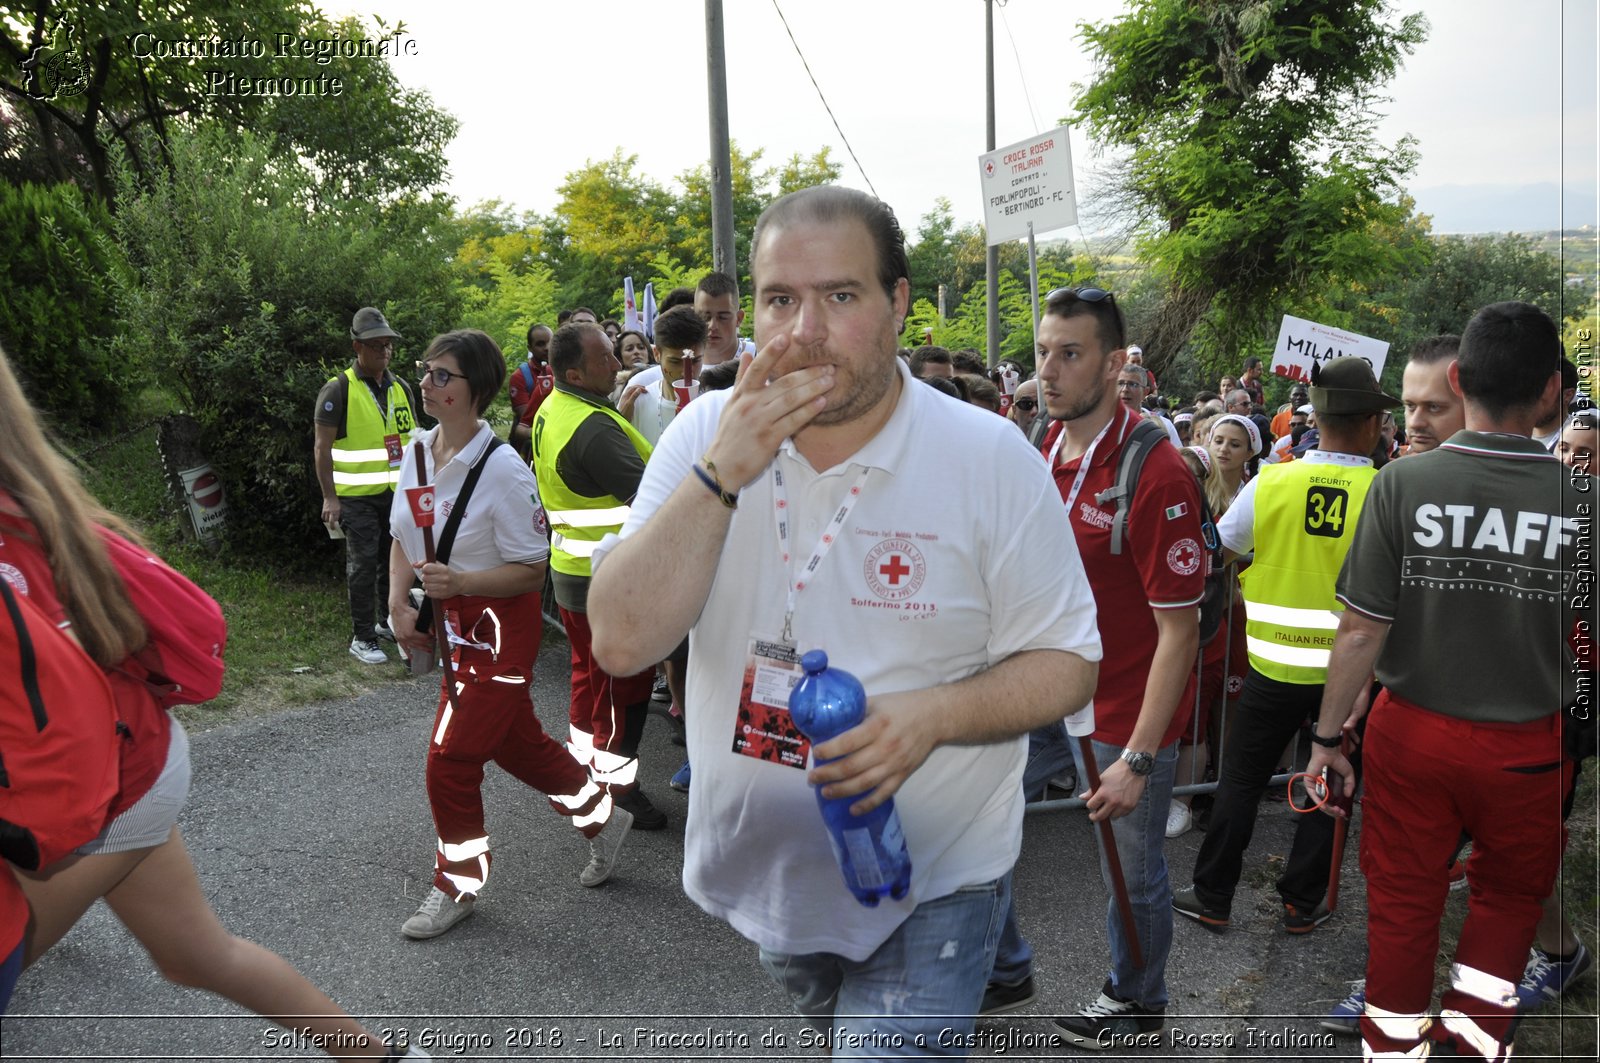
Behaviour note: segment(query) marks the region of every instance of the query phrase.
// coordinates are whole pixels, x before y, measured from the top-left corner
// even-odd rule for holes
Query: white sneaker
[[[1177,800],[1171,800],[1165,834],[1167,838],[1175,838],[1181,836],[1192,828],[1193,824],[1192,812],[1186,804]]]
[[[579,876],[580,884],[586,887],[595,887],[605,882],[615,869],[618,854],[626,837],[633,825],[633,816],[627,810],[614,806],[611,816],[603,830],[589,841],[591,859]]]
[[[476,896],[468,895],[453,900],[435,886],[415,914],[404,923],[401,931],[408,937],[419,940],[432,938],[441,935],[472,914]]]
[[[354,637],[350,644],[349,651],[351,655],[366,664],[382,664],[388,661],[387,655],[380,647],[376,641],[364,641]]]
[[[392,631],[387,625],[380,621],[374,624],[374,633],[378,638],[387,640],[393,642],[395,639]]]

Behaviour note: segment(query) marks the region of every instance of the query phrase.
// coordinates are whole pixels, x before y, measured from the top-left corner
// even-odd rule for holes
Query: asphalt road
[[[692,905],[679,885],[685,798],[664,785],[683,757],[660,720],[652,719],[642,753],[643,785],[672,820],[664,832],[633,832],[613,880],[596,890],[575,882],[587,854],[581,838],[535,794],[490,765],[484,791],[496,856],[490,881],[473,917],[439,939],[414,943],[398,930],[428,890],[434,841],[423,785],[424,759],[437,681],[420,679],[365,696],[202,730],[191,727],[195,784],[181,826],[210,900],[229,930],[276,950],[374,1030],[402,1029],[439,1059],[816,1059],[819,1049],[756,963],[754,947]],[[1316,933],[1291,939],[1280,927],[1270,865],[1287,851],[1293,816],[1281,805],[1265,805],[1228,934],[1216,936],[1180,919],[1168,973],[1172,996],[1164,1042],[1138,1058],[1296,1058],[1352,1054],[1355,1042],[1331,1040],[1315,1023],[1363,972],[1365,900],[1350,841],[1340,912]],[[170,985],[104,906],[99,904],[52,952],[24,975],[0,1029],[0,1057],[39,1060],[315,1058],[270,1023],[204,993]],[[973,1054],[1029,1059],[1105,1058],[1049,1044],[1050,1019],[1094,998],[1105,975],[1105,896],[1097,875],[1090,825],[1080,811],[1029,815],[1017,880],[1019,921],[1035,948],[1040,998],[1024,1010],[979,1027],[989,1040]],[[535,687],[537,711],[552,733],[565,734],[566,644],[548,638]],[[1200,834],[1167,843],[1175,884],[1187,884]]]

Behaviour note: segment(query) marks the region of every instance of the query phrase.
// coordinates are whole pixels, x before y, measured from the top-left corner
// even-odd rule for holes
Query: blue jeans
[[[853,961],[832,953],[788,954],[760,950],[760,962],[769,975],[789,994],[797,1010],[817,1030],[831,1033],[834,1059],[899,1057],[968,1056],[969,1039],[993,963],[1004,912],[1009,908],[1010,875],[919,904],[902,925],[865,961]]]
[[[1047,782],[1075,763],[1072,748],[1076,741],[1067,735],[1063,721],[1057,721],[1031,731],[1028,736],[1029,744],[1023,780],[1024,801],[1034,801],[1043,799]]]
[[[1116,998],[1131,1000],[1152,1009],[1165,1007],[1168,997],[1164,974],[1172,938],[1171,890],[1164,853],[1165,825],[1175,777],[1178,743],[1174,742],[1156,753],[1154,769],[1133,812],[1111,821],[1145,962],[1143,970],[1134,966],[1103,851],[1099,846],[1101,874],[1108,894],[1107,930],[1113,964],[1109,977]],[[1012,984],[1031,974],[1032,950],[1017,929],[1013,907],[1008,904],[991,979]],[[1123,746],[1091,741],[1098,767],[1102,772],[1120,757]],[[1087,787],[1088,775],[1083,766],[1078,742],[1071,740],[1071,748],[1080,781]]]

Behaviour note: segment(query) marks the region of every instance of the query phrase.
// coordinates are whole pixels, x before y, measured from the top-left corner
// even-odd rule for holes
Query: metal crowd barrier
[[[1220,787],[1218,782],[1196,781],[1196,776],[1203,776],[1206,765],[1194,763],[1187,782],[1175,780],[1173,797],[1213,793]],[[1083,799],[1074,796],[1066,798],[1048,799],[1027,802],[1025,809],[1027,815],[1083,809],[1087,806]],[[1224,763],[1228,736],[1227,683],[1224,679],[1221,716],[1218,721],[1218,742],[1211,756],[1218,765]],[[1217,637],[1225,638],[1222,668],[1226,671],[1231,655],[1231,640],[1233,632],[1233,611],[1239,604],[1235,595],[1230,596]],[[1201,713],[1199,681],[1202,677],[1204,647],[1195,655],[1196,701],[1191,719],[1190,741],[1200,738],[1198,727]],[[1275,774],[1269,779],[1268,786],[1286,787],[1293,774],[1292,770]],[[1296,735],[1294,763],[1302,762],[1305,752],[1303,737]]]

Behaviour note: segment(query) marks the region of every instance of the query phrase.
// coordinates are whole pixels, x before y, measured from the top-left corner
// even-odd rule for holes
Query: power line
[[[996,4],[1000,12],[1001,20],[1011,44],[1013,51],[1028,108],[1035,127],[1036,134],[1042,132],[1032,100],[1031,95],[1018,48],[1005,14],[1006,3],[1002,1]]]
[[[847,150],[873,195],[879,198],[877,193],[827,101],[798,43],[793,34],[777,0],[772,0],[773,5],[819,97]]]

